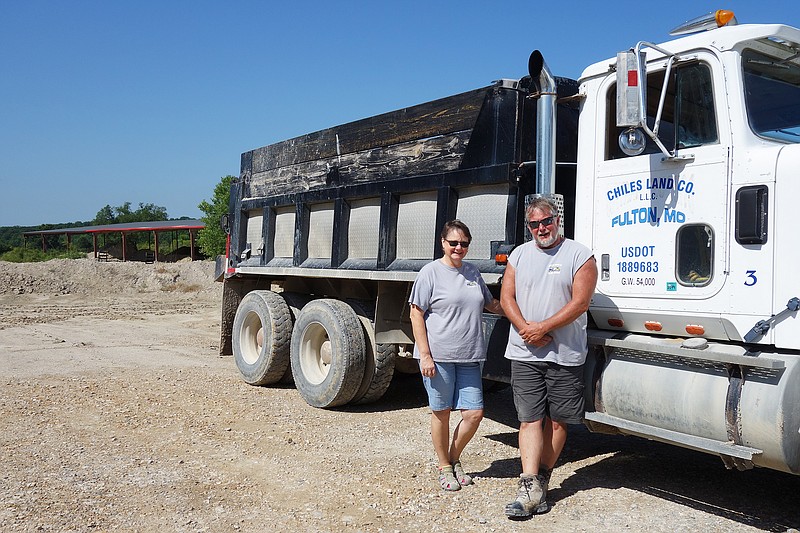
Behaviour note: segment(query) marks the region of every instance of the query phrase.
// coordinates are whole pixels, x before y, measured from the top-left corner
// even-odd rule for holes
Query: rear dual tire
[[[291,336],[291,367],[295,386],[308,404],[315,407],[326,408],[340,406],[350,402],[358,392],[364,378],[366,345],[363,325],[353,309],[347,303],[333,299],[318,299],[308,303],[299,311]]]
[[[286,372],[290,362],[290,344],[292,328],[292,319],[289,307],[281,296],[271,291],[258,290],[247,293],[236,310],[233,326],[232,343],[235,363],[244,381],[252,385],[266,385],[278,382]]]
[[[375,342],[374,311],[367,305],[358,301],[352,300],[347,303],[353,308],[362,324],[365,337],[365,369],[361,385],[352,400],[353,404],[365,404],[377,401],[384,395],[391,383],[394,373],[397,349],[395,344],[379,344]]]
[[[282,293],[260,290],[250,292],[242,299],[234,319],[233,336],[233,350],[237,367],[245,382],[254,385],[287,384],[293,382],[307,403],[313,406],[325,408],[338,406],[348,403],[364,404],[376,401],[382,397],[390,385],[394,372],[396,357],[396,346],[391,344],[375,344],[374,313],[368,303],[357,301],[344,302],[332,299],[313,300],[306,295],[289,292]]]

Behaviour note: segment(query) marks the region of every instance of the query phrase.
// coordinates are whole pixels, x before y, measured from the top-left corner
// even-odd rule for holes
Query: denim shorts
[[[436,371],[433,377],[422,377],[425,388],[428,394],[429,404],[432,411],[456,410],[478,410],[483,409],[482,370],[482,362],[446,362],[442,363],[434,362]]]

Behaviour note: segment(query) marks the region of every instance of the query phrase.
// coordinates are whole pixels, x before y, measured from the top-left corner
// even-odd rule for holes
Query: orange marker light
[[[686,325],[685,330],[688,334],[695,335],[704,335],[705,331],[703,326],[701,325]]]
[[[624,326],[624,322],[622,319],[618,318],[608,318],[607,322],[609,326],[622,328]]]
[[[715,13],[715,19],[718,27],[726,26],[731,20],[735,18],[735,14],[731,11],[725,10],[717,10]]]
[[[724,26],[736,25],[737,21],[733,12],[726,10],[718,10],[688,21],[682,24],[670,31],[670,35],[674,36],[690,34],[698,32],[712,30]]]
[[[661,323],[654,321],[645,321],[644,326],[645,324],[645,328],[649,331],[655,331],[657,332],[662,330],[662,326]]]

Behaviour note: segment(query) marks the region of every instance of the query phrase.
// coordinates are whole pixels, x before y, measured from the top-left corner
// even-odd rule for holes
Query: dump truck
[[[793,174],[800,168],[800,30],[780,24],[738,24],[731,12],[720,11],[685,23],[672,32],[676,38],[658,45],[644,40],[608,59],[586,67],[578,81],[553,75],[540,52],[532,52],[525,77],[495,81],[485,87],[301,136],[242,153],[240,177],[231,186],[229,214],[223,217],[230,244],[218,272],[224,281],[220,352],[233,355],[243,379],[254,386],[292,381],[309,405],[324,408],[379,400],[396,372],[414,372],[408,294],[419,268],[442,255],[438,233],[445,222],[458,217],[472,229],[469,261],[477,265],[491,291],[498,296],[508,252],[528,239],[523,210],[536,194],[557,200],[565,235],[591,247],[598,262],[598,282],[589,312],[585,423],[591,431],[634,435],[720,456],[728,468],[762,467],[800,474],[800,286],[792,273],[800,242],[793,215],[800,182]],[[484,314],[487,356],[483,375],[493,382],[509,381],[509,366],[503,355],[510,325],[504,317]]]

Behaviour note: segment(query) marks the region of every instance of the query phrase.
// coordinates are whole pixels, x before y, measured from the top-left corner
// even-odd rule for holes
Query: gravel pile
[[[160,291],[193,292],[212,289],[208,285],[214,276],[214,261],[184,261],[173,263],[109,262],[102,262],[89,259],[55,259],[46,262],[30,263],[12,263],[0,261],[0,294],[25,294],[58,295],[71,294],[90,295],[137,294]]]

